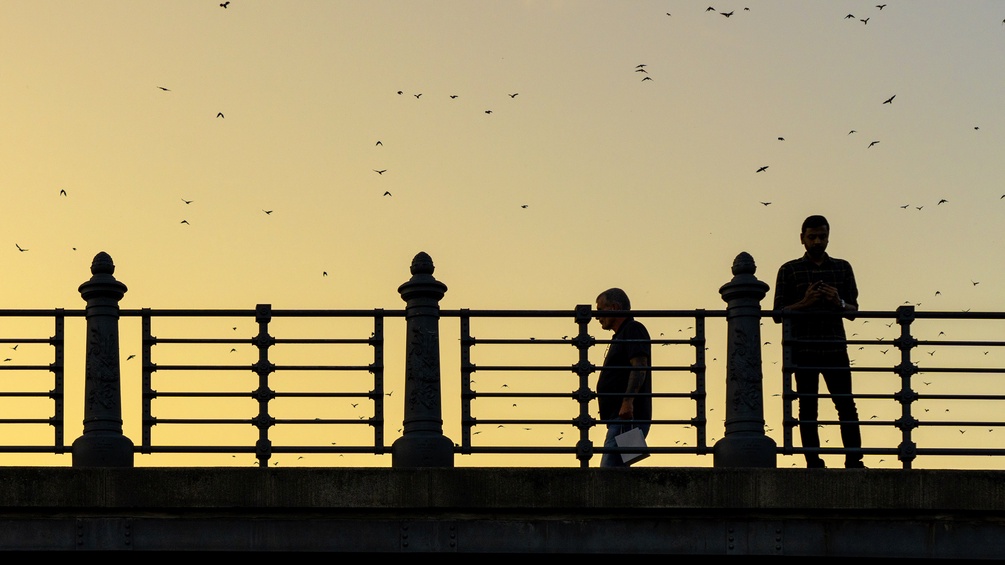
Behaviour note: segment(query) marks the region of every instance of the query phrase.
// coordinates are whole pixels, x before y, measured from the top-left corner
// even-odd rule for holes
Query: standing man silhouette
[[[597,386],[600,419],[609,422],[604,447],[617,448],[615,437],[634,428],[641,428],[644,437],[648,434],[652,418],[651,347],[650,336],[645,326],[632,317],[619,317],[605,316],[598,314],[597,319],[603,329],[614,332],[598,381]],[[631,307],[627,294],[619,288],[610,288],[596,298],[596,311],[615,310],[628,311]],[[603,453],[600,467],[627,467],[620,453]],[[626,420],[623,424],[617,420]]]
[[[843,321],[844,317],[853,318],[858,309],[858,291],[851,265],[845,260],[830,257],[826,252],[829,239],[829,223],[822,215],[807,217],[801,226],[800,239],[806,251],[802,257],[783,264],[779,269],[775,289],[774,310],[810,313],[791,317],[787,322],[792,324],[792,337],[798,340],[826,340],[830,343],[799,343],[794,345],[795,377],[798,400],[798,414],[801,443],[804,448],[818,448],[820,444],[817,426],[819,378],[822,374],[838,414],[843,445],[847,449],[861,448],[861,438],[857,411],[852,393],[852,380]],[[861,453],[847,453],[845,468],[864,468]],[[805,453],[808,468],[822,468],[826,465],[817,453]]]

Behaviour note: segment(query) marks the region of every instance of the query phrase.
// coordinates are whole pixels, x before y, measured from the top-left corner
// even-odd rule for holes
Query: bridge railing
[[[596,379],[610,335],[592,336],[588,323],[598,314],[589,304],[566,310],[439,310],[443,290],[432,277],[431,261],[399,289],[408,306],[401,310],[278,310],[266,304],[240,310],[117,309],[124,287],[111,277],[110,258],[98,256],[93,279],[81,287],[87,310],[0,310],[0,343],[10,351],[0,367],[0,454],[72,454],[74,466],[133,465],[133,454],[209,454],[253,457],[259,467],[278,463],[277,457],[327,456],[325,464],[343,464],[333,456],[377,456],[371,466],[390,453],[396,466],[453,466],[455,456],[507,455],[506,465],[534,465],[547,456],[553,464],[586,466],[602,452],[604,420],[596,419]],[[740,255],[732,281],[722,287],[726,310],[638,310],[630,313],[651,328],[654,417],[649,446],[655,464],[693,465],[711,452],[716,466],[776,466],[776,455],[842,455],[849,451],[837,442],[813,449],[797,446],[792,431],[798,428],[791,348],[799,343],[783,328],[780,349],[761,339],[761,325],[770,318],[795,315],[759,309],[767,286],[753,278],[753,261]],[[854,398],[859,404],[864,456],[896,458],[907,469],[921,456],[990,457],[1005,455],[994,432],[1005,429],[999,414],[1002,368],[992,366],[1005,342],[979,338],[1000,333],[1000,326],[971,327],[1005,320],[1005,313],[923,312],[906,305],[894,311],[858,312],[854,323],[888,327],[884,334],[864,339],[851,329],[845,344],[853,355]],[[69,449],[63,441],[68,420],[82,403],[84,432]],[[764,378],[762,356],[781,355],[781,367]],[[824,437],[841,422],[822,416],[815,422]],[[951,339],[925,326],[936,322],[964,338]],[[833,397],[821,386],[820,413]],[[459,348],[439,345],[441,337],[456,338]],[[43,346],[51,347],[51,363],[40,362]],[[125,347],[119,347],[118,318],[123,322]],[[971,356],[947,353],[955,350],[970,350]],[[66,331],[68,321],[80,331]],[[51,437],[37,432],[51,427]]]

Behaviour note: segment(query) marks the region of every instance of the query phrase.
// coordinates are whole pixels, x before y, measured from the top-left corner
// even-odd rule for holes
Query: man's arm
[[[626,392],[629,393],[640,393],[646,381],[646,375],[649,368],[649,359],[643,356],[630,358],[630,362],[634,369],[630,372]],[[619,418],[624,419],[634,419],[633,404],[634,396],[628,396],[623,398],[619,414]]]

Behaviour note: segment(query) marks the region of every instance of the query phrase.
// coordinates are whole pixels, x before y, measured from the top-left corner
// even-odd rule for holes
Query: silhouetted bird
[[[772,203],[770,202],[763,202],[762,200],[761,204],[765,206],[768,206]]]
[[[171,90],[165,87],[159,86],[158,88],[162,90],[163,91],[169,91]]]
[[[384,191],[386,192],[382,195],[385,196],[392,196],[392,194],[388,191]]]
[[[855,133],[857,133],[857,130],[850,130],[848,133],[848,135]]]
[[[29,250],[26,248],[21,248],[16,242],[15,245],[19,252],[25,252]]]
[[[734,11],[731,11],[727,13],[719,13],[727,18],[733,15]]]
[[[220,6],[221,7],[225,9],[229,6],[230,1],[228,0],[228,1],[221,3]]]
[[[179,223],[189,225],[191,224],[186,220],[183,220]]]
[[[713,11],[714,13],[715,9],[715,8],[710,6],[706,9],[706,12]]]
[[[414,95],[417,99],[421,97],[422,93],[419,93]]]
[[[327,271],[323,271],[323,277],[327,277],[328,275]]]
[[[379,140],[377,140],[375,146],[382,146],[382,142]]]
[[[863,22],[863,24],[867,24],[870,18],[866,18],[864,19],[860,19],[861,22]]]
[[[873,141],[869,144],[868,148],[870,148],[875,145],[879,143],[879,141]]]
[[[844,19],[853,19],[856,17],[852,14],[847,14]]]
[[[376,172],[381,175],[385,172],[386,172],[386,168],[385,170],[374,170],[374,172]]]
[[[883,104],[891,104],[896,95],[893,95],[888,99],[883,102]]]
[[[515,98],[519,93],[511,93],[513,94],[508,94],[511,98]]]
[[[194,201],[190,200],[185,200],[184,198],[180,199],[186,204],[190,204]]]
[[[270,215],[271,215],[272,212],[273,214],[273,210],[264,210],[264,209],[262,210],[265,214]]]
[[[757,173],[765,171],[768,167],[769,166],[763,166],[754,171]]]
[[[492,114],[492,110],[487,110],[483,113],[488,114]]]
[[[525,204],[520,206],[522,207],[520,208],[524,208],[524,209],[528,208],[529,205]]]
[[[450,95],[449,97],[452,99],[455,99],[459,96],[457,95]]]
[[[217,112],[219,113],[215,116],[218,118],[224,118],[224,114],[221,112]]]
[[[949,201],[946,199],[940,199],[937,204],[937,205],[941,205],[942,203],[946,203]]]
[[[876,5],[876,7],[880,10],[882,10],[886,5],[887,4],[882,4],[880,5]]]
[[[647,76],[643,78],[642,81],[651,80],[649,81],[654,80],[651,77]]]
[[[59,194],[62,196],[67,196],[65,189],[61,189]]]

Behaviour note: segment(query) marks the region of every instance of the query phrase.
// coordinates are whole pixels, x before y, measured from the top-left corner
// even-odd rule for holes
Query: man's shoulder
[[[790,260],[784,263],[779,267],[779,271],[791,270],[796,268],[805,262],[805,257],[800,257],[795,259]]]
[[[636,319],[633,318],[626,321],[621,333],[626,336],[632,335],[637,336],[644,335],[647,339],[649,335],[648,331],[644,324]]]

